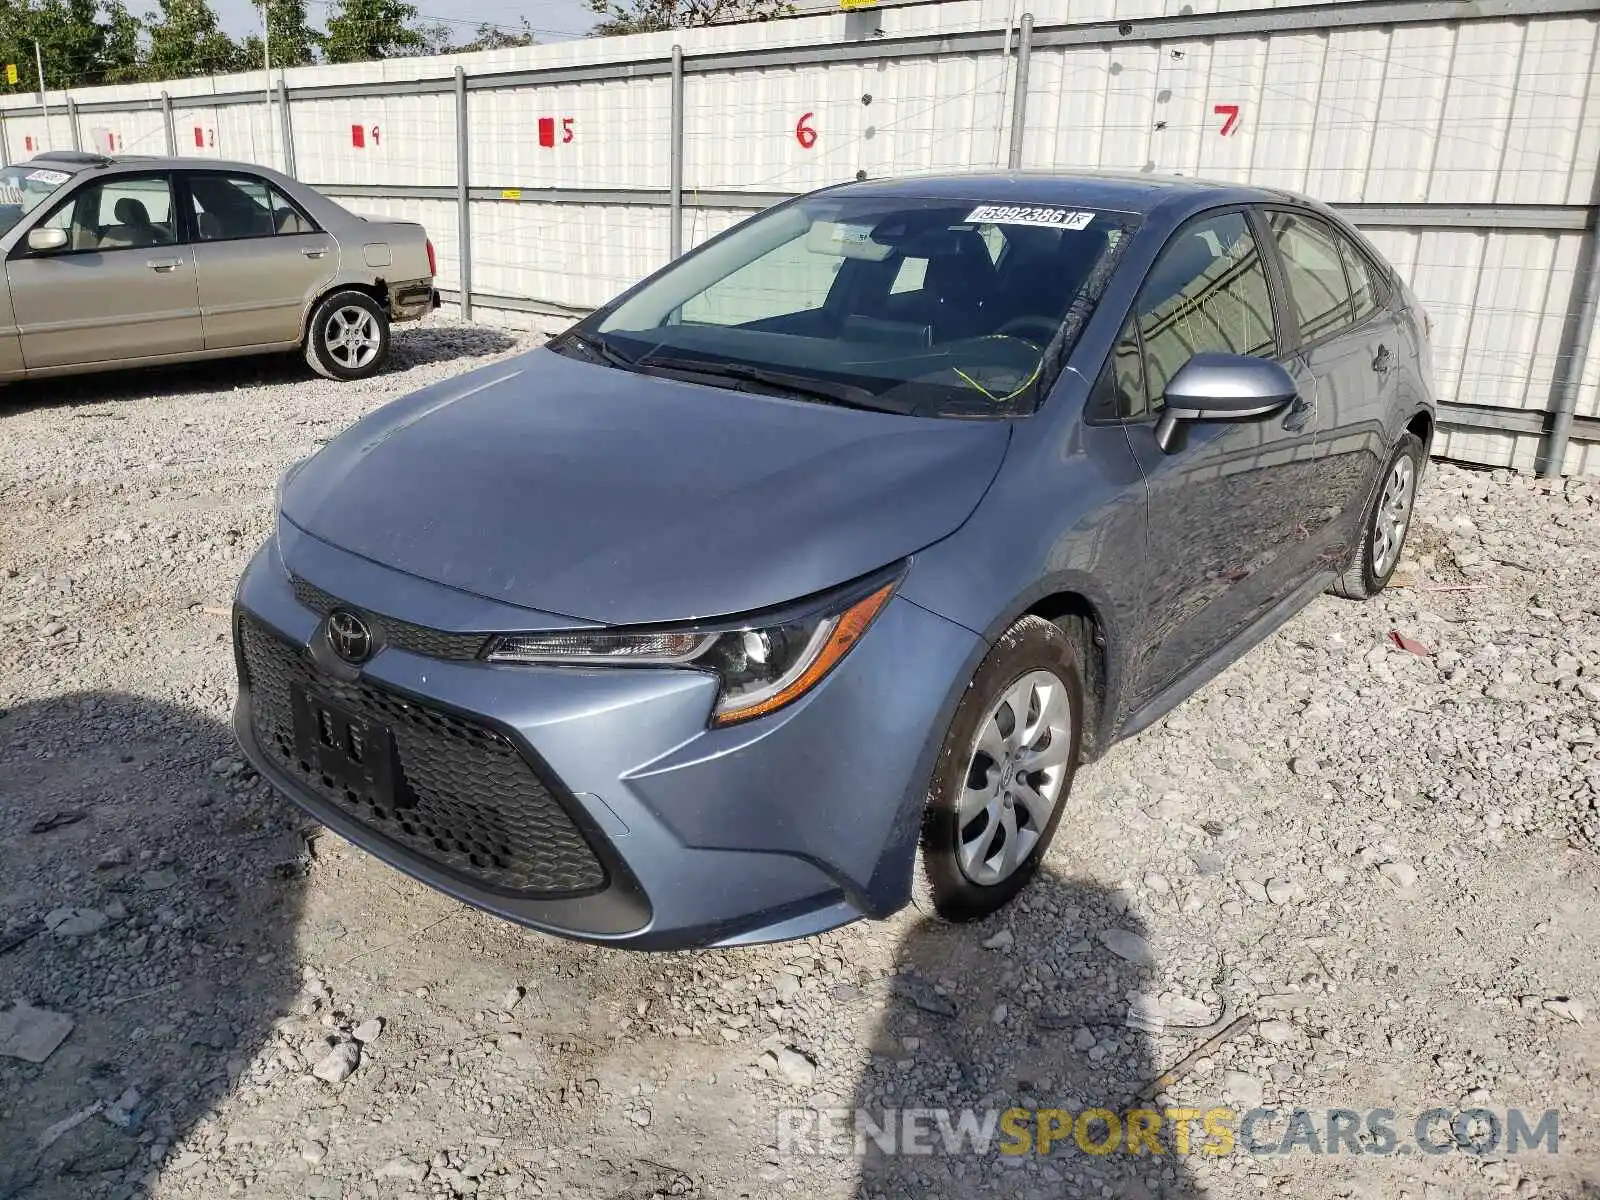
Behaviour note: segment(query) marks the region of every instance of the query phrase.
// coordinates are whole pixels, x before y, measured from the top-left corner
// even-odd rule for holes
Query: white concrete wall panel
[[[690,75],[685,78],[685,133],[684,178],[687,189],[769,191],[802,191],[851,178],[868,166],[868,132],[888,111],[876,89],[881,73],[856,63],[827,66],[772,67],[747,70],[736,74]],[[862,104],[862,95],[873,94],[874,104]]]
[[[455,181],[455,132],[454,97],[449,94],[412,94],[403,95],[303,100],[291,104],[297,176],[311,184],[363,184],[452,185]],[[505,127],[506,136],[515,136],[515,124]]]
[[[494,187],[668,187],[670,168],[671,95],[667,78],[646,79],[471,92],[468,98],[470,159],[474,184]]]
[[[585,205],[498,201],[481,201],[472,203],[474,292],[527,297],[573,307],[594,307],[603,304],[644,275],[666,263],[669,250],[667,211],[663,208],[632,205]]]

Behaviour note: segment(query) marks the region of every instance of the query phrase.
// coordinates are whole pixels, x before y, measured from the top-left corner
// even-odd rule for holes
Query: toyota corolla
[[[1027,884],[1070,808],[1074,769],[1152,722],[1326,589],[1359,600],[1382,590],[1398,563],[1434,424],[1426,320],[1406,285],[1360,234],[1327,208],[1287,193],[1178,180],[1000,174],[847,184],[781,204],[706,243],[536,350],[415,393],[364,418],[281,479],[275,533],[249,566],[236,595],[237,735],[258,770],[320,821],[404,872],[506,918],[557,934],[641,948],[743,944],[805,935],[916,902],[936,918],[965,921],[994,912]]]

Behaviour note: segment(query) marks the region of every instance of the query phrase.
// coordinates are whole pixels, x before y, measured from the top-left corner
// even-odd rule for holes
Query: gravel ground
[[[798,943],[739,952],[635,956],[548,940],[455,904],[296,818],[235,756],[227,727],[234,683],[226,614],[234,580],[268,529],[271,488],[279,469],[386,399],[532,344],[533,336],[435,321],[396,334],[396,369],[363,385],[312,380],[293,362],[244,363],[18,387],[0,394],[0,1006],[18,1000],[63,1019],[0,1007],[0,1026],[43,1025],[42,1064],[0,1056],[0,1200],[81,1197],[701,1196],[1570,1197],[1600,1194],[1594,1009],[1600,1008],[1600,587],[1600,488],[1435,465],[1426,478],[1402,586],[1363,606],[1325,597],[1159,725],[1082,772],[1044,875],[1016,906],[979,928],[936,930],[907,914]],[[1370,1109],[1452,1108],[1557,1110],[1561,1153],[1217,1156],[862,1155],[778,1153],[777,1110],[798,1107],[1118,1106],[1206,1039],[1166,1025],[1202,1025],[1245,1017],[1162,1096],[1168,1104]]]

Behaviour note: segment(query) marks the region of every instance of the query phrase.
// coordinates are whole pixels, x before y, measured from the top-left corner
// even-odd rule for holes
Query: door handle
[[[168,273],[173,271],[184,263],[182,257],[181,258],[167,259],[148,260],[147,267],[159,273]]]
[[[305,248],[300,252],[309,259],[319,259],[326,256],[327,252],[326,248]]]
[[[1386,372],[1391,368],[1393,360],[1390,350],[1386,345],[1380,344],[1372,363],[1373,370],[1381,374]]]

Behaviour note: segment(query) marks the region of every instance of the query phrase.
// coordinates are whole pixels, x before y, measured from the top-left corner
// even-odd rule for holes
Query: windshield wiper
[[[561,340],[576,343],[608,364],[623,369],[635,369],[635,359],[613,348],[598,335],[572,330],[567,332]]]
[[[645,370],[654,368],[720,379],[735,379],[772,389],[778,393],[799,396],[833,405],[871,411],[909,413],[912,409],[884,402],[868,388],[792,374],[744,364],[708,362],[691,359],[648,355],[634,362],[634,370]]]

